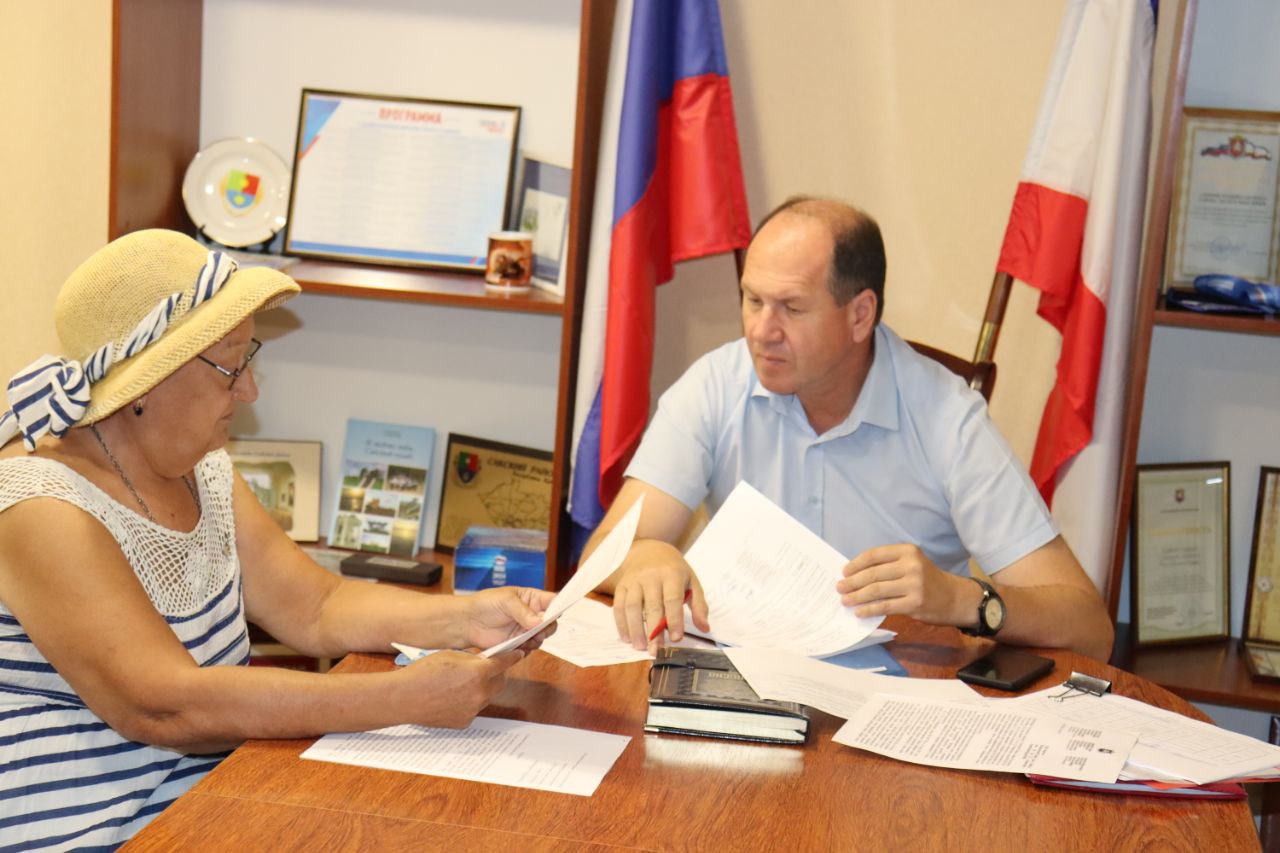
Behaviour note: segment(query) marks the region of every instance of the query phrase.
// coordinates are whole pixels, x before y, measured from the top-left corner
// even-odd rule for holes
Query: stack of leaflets
[[[454,558],[455,569],[454,586],[455,592],[471,592],[483,589],[508,585],[544,588],[548,534],[545,530],[472,526],[465,533],[455,549]]]

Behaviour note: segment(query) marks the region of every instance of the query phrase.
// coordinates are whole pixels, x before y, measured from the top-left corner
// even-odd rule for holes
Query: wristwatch
[[[981,579],[974,577],[970,579],[977,583],[983,590],[983,596],[978,606],[976,627],[960,627],[960,632],[971,636],[990,637],[995,635],[1003,626],[1006,615],[1005,606],[1003,600],[992,585]]]

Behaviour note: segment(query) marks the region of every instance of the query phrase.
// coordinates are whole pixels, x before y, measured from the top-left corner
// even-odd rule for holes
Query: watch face
[[[994,595],[985,600],[983,611],[983,620],[987,629],[993,633],[997,631],[1002,627],[1005,616],[1005,611],[1002,599]]]

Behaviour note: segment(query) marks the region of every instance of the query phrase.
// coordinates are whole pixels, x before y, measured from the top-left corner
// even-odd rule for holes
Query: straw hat
[[[75,424],[83,426],[99,421],[144,394],[256,312],[277,306],[301,290],[290,277],[269,268],[236,269],[229,256],[212,251],[189,237],[174,231],[151,229],[131,233],[106,245],[80,265],[63,284],[55,305],[55,327],[66,357],[83,363],[109,342],[115,347],[116,360],[92,386],[88,408]],[[175,296],[164,332],[133,355],[120,359],[139,324],[165,300]],[[198,282],[215,257],[232,269],[215,293],[202,302],[192,297]]]

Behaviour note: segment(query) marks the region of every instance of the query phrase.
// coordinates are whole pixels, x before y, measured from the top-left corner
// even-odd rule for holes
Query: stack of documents
[[[760,697],[800,702],[848,720],[833,738],[836,742],[906,761],[933,766],[1023,773],[1042,784],[1077,782],[1092,789],[1129,790],[1132,782],[1141,782],[1140,793],[1182,796],[1240,797],[1243,790],[1218,783],[1280,779],[1280,747],[1121,696],[1078,694],[1060,701],[1050,697],[1063,693],[1059,687],[1012,699],[987,699],[956,679],[905,679],[849,670],[820,661],[769,650],[733,648],[726,653]]]
[[[710,609],[709,618],[716,641],[726,645],[773,649],[809,657],[826,657],[858,647],[880,624],[884,617],[862,618],[841,603],[835,588],[849,560],[744,481],[738,484],[684,557],[702,585]]]
[[[1110,694],[1101,696],[1077,695],[1057,701],[1050,697],[1057,691],[1051,689],[1016,698],[990,701],[1027,709],[1037,714],[1067,722],[1079,722],[1132,733],[1137,741],[1119,775],[1119,781],[1152,781],[1156,790],[1207,786],[1223,782],[1268,781],[1280,778],[1280,747],[1126,697]]]
[[[912,763],[966,769],[1025,773],[1034,783],[1113,791],[1218,798],[1244,796],[1234,781],[1280,780],[1280,748],[1119,695],[1063,694],[1061,688],[1009,699],[988,699],[956,679],[911,679],[846,668],[817,659],[891,639],[892,633],[877,629],[881,620],[856,618],[851,608],[840,605],[835,587],[847,560],[745,483],[739,484],[685,557],[706,591],[715,640],[758,698],[811,707],[847,720],[834,741]],[[482,653],[486,657],[523,642],[564,616],[560,634],[551,637],[542,648],[582,667],[647,659],[648,654],[619,641],[609,607],[582,598],[623,563],[640,520],[638,501],[549,605],[542,624]],[[452,775],[453,754],[438,731],[403,726],[370,734],[327,736],[303,757]],[[606,739],[579,757],[590,769],[582,778],[557,779],[545,789],[589,794],[626,743]],[[470,777],[504,784],[528,784],[524,765],[513,775],[502,770],[510,756],[493,755],[495,772]],[[507,722],[478,719],[468,731],[483,738]],[[661,689],[651,701],[661,714],[668,705],[687,715],[686,703],[670,702]],[[689,730],[688,720],[648,722]],[[670,699],[687,698],[688,690],[672,690]],[[401,649],[407,660],[422,650]],[[549,745],[558,742],[548,726]]]
[[[889,641],[895,634],[878,628],[884,617],[860,618],[840,602],[835,586],[848,560],[748,484],[740,482],[685,556],[700,582],[709,603],[712,632],[698,633],[686,604],[684,619],[686,638],[677,645],[700,646],[696,636],[718,645],[765,648],[802,656],[826,657]],[[615,570],[630,547],[638,516],[634,506],[577,573],[548,610],[548,617],[563,617],[558,633],[547,641],[543,649],[581,667],[650,659],[650,655],[618,641],[616,625],[606,606],[577,600]]]

